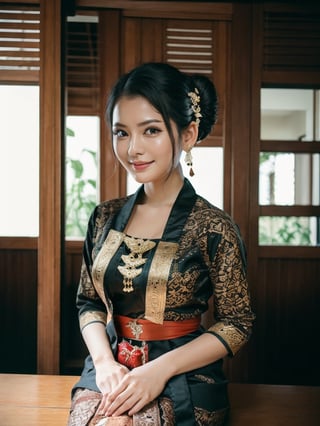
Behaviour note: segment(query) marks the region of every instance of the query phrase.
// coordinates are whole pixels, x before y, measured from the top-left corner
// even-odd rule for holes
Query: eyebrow
[[[138,127],[142,127],[149,124],[156,123],[163,123],[163,121],[162,120],[154,119],[149,119],[139,123],[138,122]],[[117,122],[113,124],[113,126],[126,127],[127,127],[126,125],[119,122]]]

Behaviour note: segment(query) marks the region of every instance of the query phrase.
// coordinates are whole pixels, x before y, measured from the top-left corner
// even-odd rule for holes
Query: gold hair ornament
[[[200,122],[200,118],[202,117],[200,105],[200,97],[199,92],[197,88],[195,88],[194,91],[189,92],[188,95],[190,98],[192,103],[191,107],[193,111],[195,117],[195,121],[198,126]]]

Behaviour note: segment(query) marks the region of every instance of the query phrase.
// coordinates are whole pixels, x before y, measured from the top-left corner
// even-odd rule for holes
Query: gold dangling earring
[[[187,151],[185,155],[185,159],[184,160],[188,167],[189,166],[190,168],[189,173],[190,177],[194,176],[194,172],[192,166],[193,166],[191,150],[190,150],[188,151]]]

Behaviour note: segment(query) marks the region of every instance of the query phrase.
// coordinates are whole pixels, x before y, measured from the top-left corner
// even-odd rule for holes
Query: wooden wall
[[[319,333],[319,314],[320,288],[319,284],[320,270],[320,263],[319,258],[313,259],[296,259],[266,258],[260,260],[258,268],[259,272],[256,294],[256,310],[258,314],[256,326],[255,343],[257,359],[258,373],[255,380],[262,383],[275,383],[320,385],[319,370],[316,365],[315,349]]]
[[[3,244],[0,248],[0,294],[1,300],[0,321],[2,326],[1,351],[0,355],[1,365],[1,372],[26,372],[35,373],[37,369],[37,258],[36,242],[25,240],[22,245],[17,246],[7,239],[1,239]]]

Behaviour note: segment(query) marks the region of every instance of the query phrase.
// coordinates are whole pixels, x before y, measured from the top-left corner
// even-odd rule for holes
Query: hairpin
[[[199,92],[197,88],[195,88],[194,91],[189,92],[188,95],[190,98],[192,103],[191,107],[193,111],[195,117],[195,121],[198,126],[200,122],[200,120],[201,116],[202,117],[201,113],[200,102],[200,97]]]

